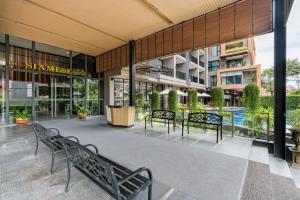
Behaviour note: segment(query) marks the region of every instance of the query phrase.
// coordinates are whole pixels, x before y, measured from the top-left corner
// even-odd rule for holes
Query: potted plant
[[[300,151],[300,146],[299,148],[300,140],[300,108],[298,109],[293,110],[289,112],[288,112],[287,116],[287,120],[288,124],[292,126],[293,127],[288,129],[292,132],[292,138],[295,144],[295,146],[293,150],[298,151]]]
[[[90,110],[84,107],[79,107],[77,111],[77,113],[79,117],[79,119],[86,119],[87,115],[90,114]]]
[[[16,111],[12,114],[11,119],[15,120],[16,124],[24,124],[28,122],[31,116],[31,113],[30,115],[27,108],[23,109],[22,111],[18,110],[14,110]]]

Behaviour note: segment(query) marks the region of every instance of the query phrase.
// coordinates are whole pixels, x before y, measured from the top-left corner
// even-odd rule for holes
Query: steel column
[[[73,102],[72,103],[73,95],[73,85],[72,81],[73,83],[72,76],[72,72],[70,75],[70,92],[69,101],[70,99],[69,106],[69,110],[70,114],[69,112],[69,117],[72,118],[72,111],[73,113],[72,109],[73,110],[72,106]],[[70,58],[70,68],[72,71],[72,51],[69,52]]]
[[[131,106],[135,106],[135,76],[136,72],[135,59],[135,41],[130,41],[129,44],[129,105]]]
[[[284,0],[274,0],[275,6],[274,5],[275,10],[275,14],[274,47],[274,92],[275,99],[274,110],[274,156],[280,158],[285,159],[285,153],[286,145],[285,141],[286,137],[286,121],[285,117],[286,109],[286,32],[284,12]]]
[[[104,73],[102,72],[98,74],[99,78],[98,76],[99,84],[99,108],[100,106],[99,114],[104,114],[104,94],[105,96],[104,91]],[[107,95],[109,95],[108,93]]]
[[[6,122],[8,125],[9,121],[9,90],[9,35],[7,34],[5,34],[5,62],[6,66],[5,77],[5,95],[6,111],[5,109],[6,117]]]
[[[35,103],[35,73],[33,70],[32,75],[32,120],[35,121],[36,121]],[[36,58],[35,43],[36,42],[32,41],[32,63],[36,63]]]

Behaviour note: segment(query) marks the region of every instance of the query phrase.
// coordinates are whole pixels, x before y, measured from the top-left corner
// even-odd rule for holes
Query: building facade
[[[207,80],[207,50],[201,49],[168,56],[142,63],[136,65],[136,92],[143,92],[146,99],[150,104],[151,94],[154,90],[159,92],[169,88],[180,90],[185,92],[188,88],[193,88],[199,91],[206,91],[208,83]],[[112,70],[104,74],[105,80],[104,85],[109,94],[105,99],[105,105],[109,104],[112,105],[128,105],[129,103],[128,89],[129,85],[128,76],[129,76],[127,67],[117,70]],[[166,98],[162,98],[162,106],[166,105]],[[180,102],[185,103],[186,101],[184,97],[180,97]]]
[[[26,108],[30,114],[33,120],[45,120],[75,117],[78,107],[84,106],[90,109],[92,115],[96,115],[100,113],[101,104],[102,100],[99,96],[100,86],[99,77],[96,72],[95,67],[96,62],[95,57],[77,52],[60,48],[37,42],[27,40],[8,35],[0,34],[0,87],[1,123],[9,123],[13,122],[10,116],[18,110],[21,111]]]
[[[227,100],[229,100],[231,105],[240,105],[238,100],[241,95],[243,90],[247,84],[254,82],[260,87],[261,85],[261,65],[255,65],[256,52],[254,40],[253,38],[245,39],[223,44],[216,46],[208,48],[208,59],[209,89],[217,86],[222,87],[227,95],[226,96]]]

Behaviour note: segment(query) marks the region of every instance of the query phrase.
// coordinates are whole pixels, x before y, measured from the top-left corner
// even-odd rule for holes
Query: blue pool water
[[[233,111],[234,113],[234,125],[237,126],[242,126],[245,118],[245,112],[244,108],[224,108],[225,111]],[[231,117],[227,117],[229,118],[225,118],[225,124],[230,124],[231,126]]]

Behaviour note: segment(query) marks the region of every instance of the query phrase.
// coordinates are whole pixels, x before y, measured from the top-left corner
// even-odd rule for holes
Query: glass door
[[[70,114],[70,78],[67,76],[58,76],[46,74],[36,74],[35,81],[36,86],[35,91],[36,102],[35,100],[36,108],[35,106],[36,114],[36,119],[42,121],[42,120],[57,119],[69,118]]]

